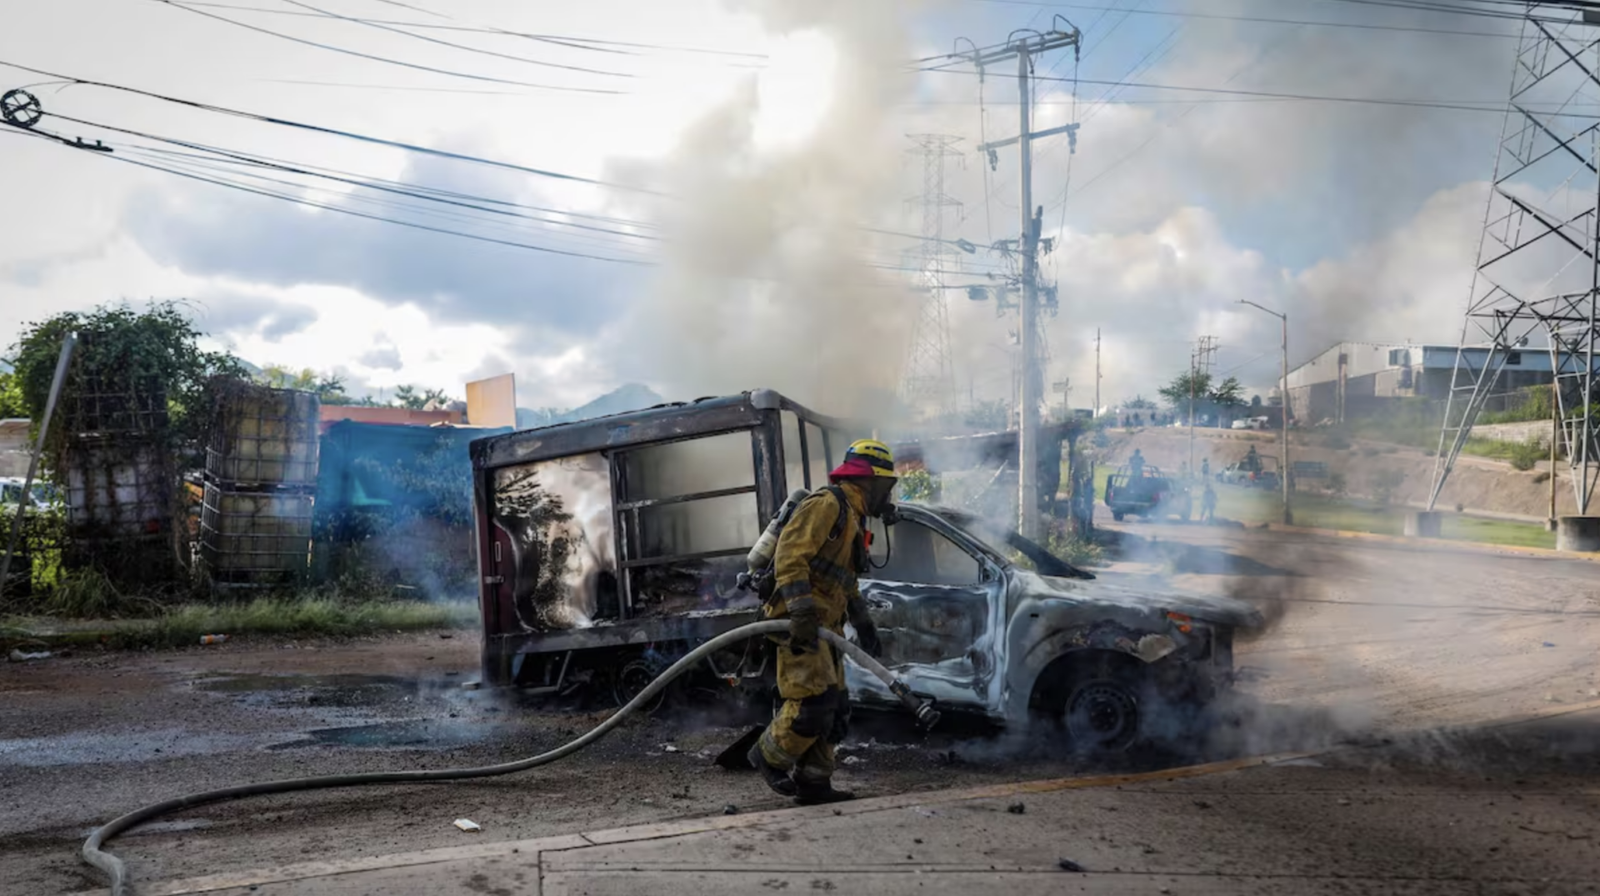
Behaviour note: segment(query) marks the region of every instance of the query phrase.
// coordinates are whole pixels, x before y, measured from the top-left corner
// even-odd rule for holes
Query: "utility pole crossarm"
[[[1062,134],[1068,134],[1070,143],[1075,147],[1076,135],[1079,128],[1078,122],[1064,125],[1039,131],[1032,132],[1029,136],[1029,140]],[[1016,136],[981,144],[976,148],[980,151],[986,152],[1016,144],[1021,138]]]

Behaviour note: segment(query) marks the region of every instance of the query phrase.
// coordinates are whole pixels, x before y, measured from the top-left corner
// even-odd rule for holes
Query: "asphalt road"
[[[168,653],[84,655],[0,666],[0,893],[42,894],[94,890],[101,880],[76,854],[92,826],[145,802],[241,781],[339,772],[471,765],[522,757],[562,743],[599,721],[600,712],[529,705],[499,693],[460,687],[476,677],[476,640],[432,634],[334,643],[233,643]],[[1211,758],[1393,736],[1397,731],[1479,721],[1596,699],[1600,609],[1593,588],[1600,566],[1584,562],[1452,551],[1420,552],[1380,543],[1181,525],[1131,524],[1113,574],[1249,598],[1268,610],[1270,626],[1238,647],[1238,663],[1250,671],[1234,707],[1236,720],[1196,750]],[[732,721],[694,709],[627,725],[597,746],[557,765],[516,777],[448,785],[371,788],[274,797],[209,807],[136,831],[113,844],[140,880],[185,878],[220,870],[459,845],[465,836],[451,825],[464,816],[484,826],[479,840],[518,839],[784,805],[751,777],[713,768],[709,758],[743,730]],[[1058,776],[1087,770],[1035,743],[1023,746],[970,730],[946,729],[925,742],[894,724],[863,725],[847,748],[839,782],[872,796]],[[1173,757],[1139,755],[1129,765],[1179,761]]]

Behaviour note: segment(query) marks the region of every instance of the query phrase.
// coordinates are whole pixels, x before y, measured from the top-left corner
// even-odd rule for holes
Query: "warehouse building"
[[[1423,398],[1441,402],[1448,398],[1454,375],[1458,349],[1454,345],[1342,342],[1333,346],[1288,373],[1288,384],[1292,413],[1303,424],[1312,425],[1325,421],[1337,422],[1376,415],[1399,400]],[[1551,354],[1541,347],[1510,351],[1492,392],[1504,401],[1515,401],[1515,391],[1553,382]],[[1467,349],[1468,364],[1481,369],[1489,360],[1488,348]],[[1486,410],[1498,410],[1501,404],[1491,401]]]

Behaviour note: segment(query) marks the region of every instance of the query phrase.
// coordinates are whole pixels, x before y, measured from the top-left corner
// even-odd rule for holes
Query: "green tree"
[[[125,304],[101,306],[89,312],[66,312],[26,325],[15,349],[15,376],[20,386],[25,415],[36,419],[42,416],[65,334],[77,332],[80,339],[61,401],[68,410],[92,389],[97,391],[93,405],[78,405],[87,417],[67,413],[58,425],[52,424],[47,449],[54,462],[75,424],[107,429],[150,430],[148,434],[178,444],[198,444],[209,426],[212,378],[219,375],[244,376],[244,370],[229,353],[202,351],[198,341],[203,335],[194,325],[185,306],[171,301],[153,303],[140,312]],[[147,399],[165,400],[164,415],[152,415]]]
[[[0,371],[0,419],[26,417],[30,416],[28,409],[23,397],[20,378],[12,372],[6,371]]]
[[[1122,408],[1132,411],[1153,411],[1158,409],[1158,405],[1153,401],[1137,394],[1134,398],[1124,403]]]
[[[1211,403],[1224,407],[1235,407],[1244,405],[1243,388],[1236,377],[1230,376],[1209,390],[1205,397]]]
[[[418,392],[414,385],[406,384],[395,387],[394,405],[413,410],[421,410],[426,403],[426,397]]]
[[[262,375],[256,381],[272,388],[301,390],[315,393],[323,404],[336,405],[349,404],[351,400],[341,376],[331,372],[319,373],[310,368],[294,371],[282,365],[271,365],[263,369]]]
[[[1184,370],[1168,385],[1159,390],[1159,394],[1174,408],[1187,408],[1191,398],[1197,402],[1206,400],[1212,385],[1211,375],[1204,371],[1191,370]]]

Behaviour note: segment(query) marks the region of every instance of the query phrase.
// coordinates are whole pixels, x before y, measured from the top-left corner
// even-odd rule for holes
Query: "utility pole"
[[[1094,406],[1093,417],[1098,418],[1101,405],[1100,389],[1101,381],[1101,331],[1097,327],[1096,336],[1096,344],[1095,401]]]
[[[1251,301],[1241,299],[1238,303],[1252,306],[1280,319],[1282,329],[1281,346],[1282,359],[1281,364],[1280,404],[1281,418],[1280,445],[1280,482],[1282,497],[1282,520],[1285,525],[1292,525],[1292,513],[1290,507],[1288,433],[1290,408],[1288,386],[1287,321],[1286,313],[1277,312]]]
[[[1067,134],[1071,146],[1075,146],[1077,123],[1033,132],[1031,118],[1031,70],[1034,56],[1071,46],[1077,54],[1082,34],[1068,22],[1068,32],[1054,29],[1044,32],[1015,30],[1004,47],[966,54],[982,76],[985,66],[1014,59],[1017,64],[1020,130],[1017,137],[980,145],[993,164],[994,150],[1017,142],[1020,162],[1021,264],[1020,338],[1022,359],[1019,386],[1019,530],[1025,537],[1036,538],[1040,535],[1038,470],[1039,424],[1044,375],[1039,360],[1039,337],[1037,323],[1039,304],[1037,256],[1042,208],[1034,208],[1031,187],[1032,165],[1031,150],[1032,140],[1055,134]]]
[[[1195,407],[1198,376],[1203,373],[1209,374],[1211,356],[1216,350],[1216,336],[1204,335],[1198,338],[1196,348],[1191,355],[1189,416],[1188,423],[1189,445],[1189,468],[1191,475],[1196,468],[1194,424],[1195,420]]]

